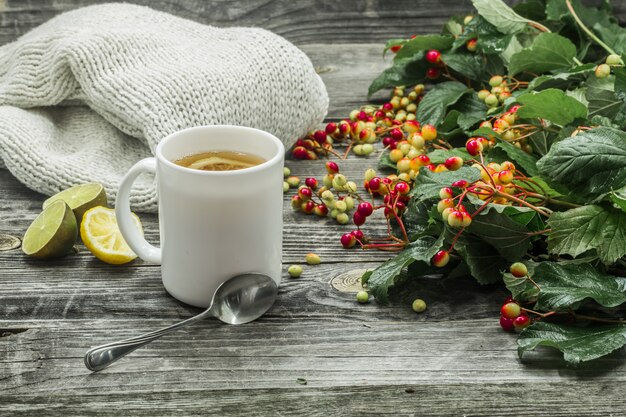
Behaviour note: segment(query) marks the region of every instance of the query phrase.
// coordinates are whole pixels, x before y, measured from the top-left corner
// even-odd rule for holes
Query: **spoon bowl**
[[[228,324],[242,324],[251,322],[260,317],[271,308],[277,296],[278,288],[274,280],[266,275],[255,273],[246,273],[234,277],[222,283],[216,291],[208,308],[203,312],[193,317],[162,329],[131,338],[103,345],[90,349],[85,355],[84,361],[87,368],[92,371],[100,371],[126,355],[160,337],[180,328],[196,322],[208,316],[213,316]]]

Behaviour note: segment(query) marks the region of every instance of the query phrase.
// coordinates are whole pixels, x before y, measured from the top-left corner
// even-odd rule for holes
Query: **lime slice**
[[[40,215],[34,220],[25,233],[22,244],[22,249],[25,254],[40,259],[46,259],[61,256],[69,252],[76,241],[78,234],[78,229],[75,216],[70,207],[63,201],[57,201],[48,205]]]
[[[44,201],[43,208],[45,209],[52,203],[59,200],[65,201],[74,212],[78,225],[80,223],[85,212],[89,209],[96,206],[107,206],[107,198],[106,193],[102,185],[98,183],[87,183],[71,187],[56,194]]]

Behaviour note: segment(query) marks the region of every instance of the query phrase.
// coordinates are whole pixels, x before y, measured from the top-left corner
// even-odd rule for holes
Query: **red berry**
[[[343,120],[345,121],[340,122],[339,127],[339,132],[342,136],[346,136],[350,133],[351,127],[349,123],[350,122]]]
[[[475,139],[470,139],[466,144],[466,149],[469,154],[473,156],[477,156],[479,153],[483,151],[483,146],[480,142]]]
[[[420,155],[419,154],[418,159],[422,165],[426,166],[427,165],[431,163],[430,158],[426,155]]]
[[[513,178],[513,174],[511,171],[507,170],[503,170],[498,173],[498,179],[501,184],[508,184],[512,182]]]
[[[357,206],[357,211],[361,216],[366,217],[370,216],[373,212],[373,207],[371,203],[367,202],[362,202]]]
[[[327,161],[325,165],[328,173],[331,174],[335,174],[339,172],[339,169],[338,164],[332,161]]]
[[[381,185],[381,179],[378,177],[373,177],[369,182],[369,189],[374,192],[378,191],[380,189]]]
[[[468,182],[465,180],[459,180],[452,183],[452,187],[465,188],[468,186]]]
[[[429,79],[436,79],[439,77],[440,73],[440,72],[439,68],[434,67],[430,67],[426,72],[425,76]]]
[[[358,229],[354,230],[350,233],[358,240],[362,240],[364,237],[364,235],[362,231]]]
[[[327,139],[327,135],[325,131],[323,130],[318,130],[314,132],[313,137],[319,144],[325,143]]]
[[[475,39],[471,39],[466,43],[466,47],[468,51],[472,52],[476,51],[477,47],[477,39],[473,38]]]
[[[315,203],[311,200],[309,200],[302,204],[302,211],[303,211],[307,214],[312,214],[316,206]]]
[[[429,50],[425,55],[425,59],[429,62],[433,64],[437,64],[440,62],[441,58],[441,53],[437,50]]]
[[[368,117],[367,113],[364,111],[360,111],[357,115],[357,119],[361,121],[367,121]]]
[[[445,165],[448,170],[454,171],[460,169],[463,165],[463,159],[457,156],[453,156],[445,160]]]
[[[513,105],[508,111],[509,113],[513,113],[517,112],[520,107],[520,105],[516,104],[517,105]]]
[[[389,133],[392,138],[397,141],[401,140],[404,138],[404,134],[403,133],[400,129],[396,128],[393,128]]]
[[[402,45],[395,45],[391,47],[390,46],[390,50],[394,53],[397,53],[402,47]]]
[[[344,248],[350,248],[354,246],[357,242],[357,240],[355,236],[350,233],[345,233],[347,234],[342,235],[340,239],[341,243]]]
[[[307,201],[311,199],[313,194],[311,189],[306,186],[303,186],[298,189],[298,194],[302,201]]]
[[[508,332],[513,331],[514,327],[513,323],[513,319],[508,318],[503,316],[501,316],[500,319],[500,326],[501,326],[503,330],[508,331]]]
[[[393,105],[391,103],[387,102],[388,103],[384,103],[382,107],[385,112],[389,112],[389,111],[393,110]]]
[[[457,227],[459,228],[463,226],[463,212],[458,210],[453,210],[449,215],[447,219],[449,226],[453,227]]]
[[[315,206],[314,210],[315,214],[321,217],[325,217],[328,213],[328,207],[323,204],[319,204]]]
[[[353,222],[356,226],[360,226],[364,224],[366,220],[366,216],[362,215],[359,211],[355,211],[353,214]]]
[[[436,167],[434,164],[429,164],[425,166],[425,167],[431,171],[435,171]]]
[[[511,274],[515,277],[519,278],[526,277],[528,273],[528,271],[526,265],[520,262],[516,262],[511,265],[510,270]]]
[[[386,147],[390,146],[395,143],[394,142],[393,138],[389,136],[386,136],[382,138],[382,143],[384,147]]]
[[[395,185],[394,189],[397,193],[401,195],[405,195],[409,193],[410,189],[410,187],[406,182],[402,181],[400,181]]]
[[[293,149],[292,153],[294,157],[294,158],[301,159],[308,159],[308,152],[306,148],[302,146],[298,146]]]
[[[338,128],[337,124],[331,122],[326,125],[325,130],[326,134],[331,135],[336,133],[338,129]]]
[[[452,189],[448,187],[443,187],[445,188],[441,188],[439,192],[439,197],[442,199],[451,198],[455,195],[454,194]]]
[[[312,177],[308,177],[310,178],[306,178],[305,181],[306,186],[307,186],[312,189],[316,189],[318,185],[318,181],[314,178]]]
[[[521,314],[521,315],[514,319],[513,322],[513,326],[516,327],[514,328],[519,330],[525,328],[529,326],[531,322],[529,316],[525,314]]]
[[[396,204],[396,208],[400,213],[404,211],[406,209],[406,205],[402,202],[401,201],[397,201]]]
[[[385,113],[383,111],[379,110],[377,110],[374,115],[375,119],[379,119],[378,120],[385,118]]]
[[[432,262],[434,266],[439,267],[443,267],[447,265],[449,261],[450,257],[448,251],[443,250],[439,250],[432,259]]]
[[[501,307],[501,315],[505,317],[510,319],[514,319],[519,316],[520,316],[521,312],[520,305],[515,302],[508,302]]]

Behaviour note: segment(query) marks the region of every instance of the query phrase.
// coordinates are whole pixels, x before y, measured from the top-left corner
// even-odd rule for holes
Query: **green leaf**
[[[621,188],[621,189],[611,192],[610,197],[611,201],[613,202],[615,206],[619,208],[623,211],[626,212],[626,187]]]
[[[507,288],[511,293],[511,295],[515,300],[523,302],[535,302],[539,291],[539,289],[529,281],[526,277],[518,278],[509,273],[507,267],[507,272],[503,274],[503,280]],[[532,278],[534,275],[534,268],[536,263],[529,261],[522,262],[527,266],[528,273]]]
[[[391,48],[395,46],[400,46],[404,45],[407,41],[406,39],[402,38],[400,39],[389,39],[386,43],[383,52],[383,56],[384,58],[386,52]]]
[[[517,14],[517,13],[501,0],[471,0],[474,6],[482,17],[497,28],[501,32],[505,34],[514,34],[523,31],[527,26],[530,21]]]
[[[382,72],[370,85],[368,91],[368,96],[384,88],[393,87],[400,85],[409,85],[416,84],[425,79],[425,74],[428,66],[422,55],[402,60],[394,60],[393,66]]]
[[[433,151],[427,154],[430,159],[431,163],[436,164],[441,164],[445,162],[449,158],[453,156],[461,157],[465,161],[471,160],[474,158],[463,148],[454,148],[449,150],[439,149]]]
[[[447,107],[457,102],[463,96],[473,91],[460,82],[453,81],[449,81],[438,84],[424,96],[418,107],[416,118],[423,124],[430,124],[436,126],[442,121]]]
[[[483,78],[484,70],[484,65],[480,55],[471,53],[447,52],[442,54],[442,60],[449,68],[467,78],[470,80],[480,80]]]
[[[378,161],[377,168],[380,170],[388,170],[390,169],[394,171],[397,171],[397,164],[390,160],[389,155],[390,152],[389,149],[385,149],[380,156]]]
[[[588,102],[589,117],[592,117],[596,115],[604,116],[610,118],[614,118],[620,110],[624,102],[618,98],[614,90],[615,78],[612,76],[602,79],[596,77],[593,75],[586,80],[586,98]]]
[[[541,21],[546,19],[545,6],[545,2],[541,0],[529,0],[518,4],[513,7],[514,11],[523,17],[537,21]]]
[[[518,339],[518,353],[521,359],[526,351],[534,349],[538,346],[546,346],[558,349],[564,354],[564,360],[570,363],[575,364],[592,360],[606,355],[626,345],[626,325],[598,325],[583,327],[576,327],[539,321],[526,328],[520,335]]]
[[[436,239],[430,236],[424,236],[409,244],[404,250],[394,257],[385,262],[369,274],[363,276],[362,281],[367,284],[369,289],[376,298],[378,302],[384,304],[389,301],[388,290],[396,281],[403,269],[415,261],[421,261],[429,263],[431,259],[441,247],[442,239]]]
[[[489,244],[494,247],[499,254],[508,261],[514,262],[520,259],[531,248],[531,237],[527,228],[521,224],[513,220],[504,214],[501,214],[494,210],[489,210],[474,217],[472,222],[467,230],[482,239]]]
[[[626,302],[626,279],[602,273],[588,263],[578,264],[562,264],[555,262],[541,262],[535,266],[534,273],[532,277],[540,288],[534,308],[541,311],[564,311],[570,309],[576,310],[582,301],[590,298],[603,307],[616,307]]]
[[[505,141],[500,141],[496,144],[495,148],[503,150],[513,162],[517,165],[522,168],[525,173],[530,176],[534,176],[538,175],[538,170],[536,166],[538,160],[533,156]]]
[[[439,190],[444,187],[450,187],[453,182],[464,179],[470,183],[480,179],[480,171],[474,168],[464,166],[456,171],[446,171],[438,173],[433,172],[426,168],[421,168],[419,174],[416,178],[410,194],[416,201],[439,197]]]
[[[535,73],[541,73],[553,70],[568,68],[572,66],[574,58],[576,54],[576,47],[569,39],[553,33],[541,33],[535,40],[531,46],[511,56],[509,67],[509,74],[514,75],[523,71]]]
[[[533,79],[528,85],[528,89],[538,91],[549,88],[559,88],[563,89],[567,88],[570,84],[583,81],[586,77],[588,75],[594,72],[596,65],[594,64],[585,64],[567,70],[558,72],[551,74],[542,75]]]
[[[501,281],[502,277],[502,271],[506,269],[510,263],[503,258],[494,247],[477,237],[469,234],[465,234],[460,238],[455,246],[455,251],[462,257],[469,269],[472,276],[481,284],[491,284]]]
[[[414,38],[406,42],[396,55],[394,59],[397,60],[402,60],[408,58],[414,59],[420,52],[427,50],[435,49],[440,51],[445,50],[451,47],[454,39],[452,36],[446,35],[419,35]]]
[[[479,100],[476,94],[467,94],[457,101],[451,108],[460,112],[457,122],[460,128],[464,131],[468,130],[477,123],[486,117],[487,108],[483,101]]]
[[[551,182],[557,183],[569,188],[571,195],[597,200],[613,190],[626,186],[626,133],[619,130],[605,127],[600,127],[563,140],[554,144],[546,155],[538,161],[538,167],[542,177]]]
[[[577,118],[585,118],[587,115],[587,109],[584,104],[572,97],[567,96],[562,90],[556,89],[547,89],[539,92],[533,92],[520,95],[516,100],[523,106],[518,110],[517,115],[522,118],[542,118],[560,126],[563,126],[572,122]]]
[[[589,205],[562,212],[556,212],[551,215],[548,221],[551,231],[547,238],[549,252],[555,254],[567,254],[575,257],[594,248],[604,264],[611,264],[626,254],[626,213],[617,210],[596,205]]]
[[[615,23],[606,23],[600,24],[598,23],[593,26],[593,31],[612,49],[618,54],[621,55],[626,54],[626,30]]]

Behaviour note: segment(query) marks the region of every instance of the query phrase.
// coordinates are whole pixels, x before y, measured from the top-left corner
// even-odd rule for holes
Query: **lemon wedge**
[[[117,223],[114,210],[103,206],[96,206],[86,211],[83,217],[80,227],[80,234],[84,244],[97,258],[108,264],[124,264],[134,260],[137,256],[131,249],[126,242],[123,237]],[[133,218],[139,231],[143,236],[143,229],[139,218],[133,213]]]

